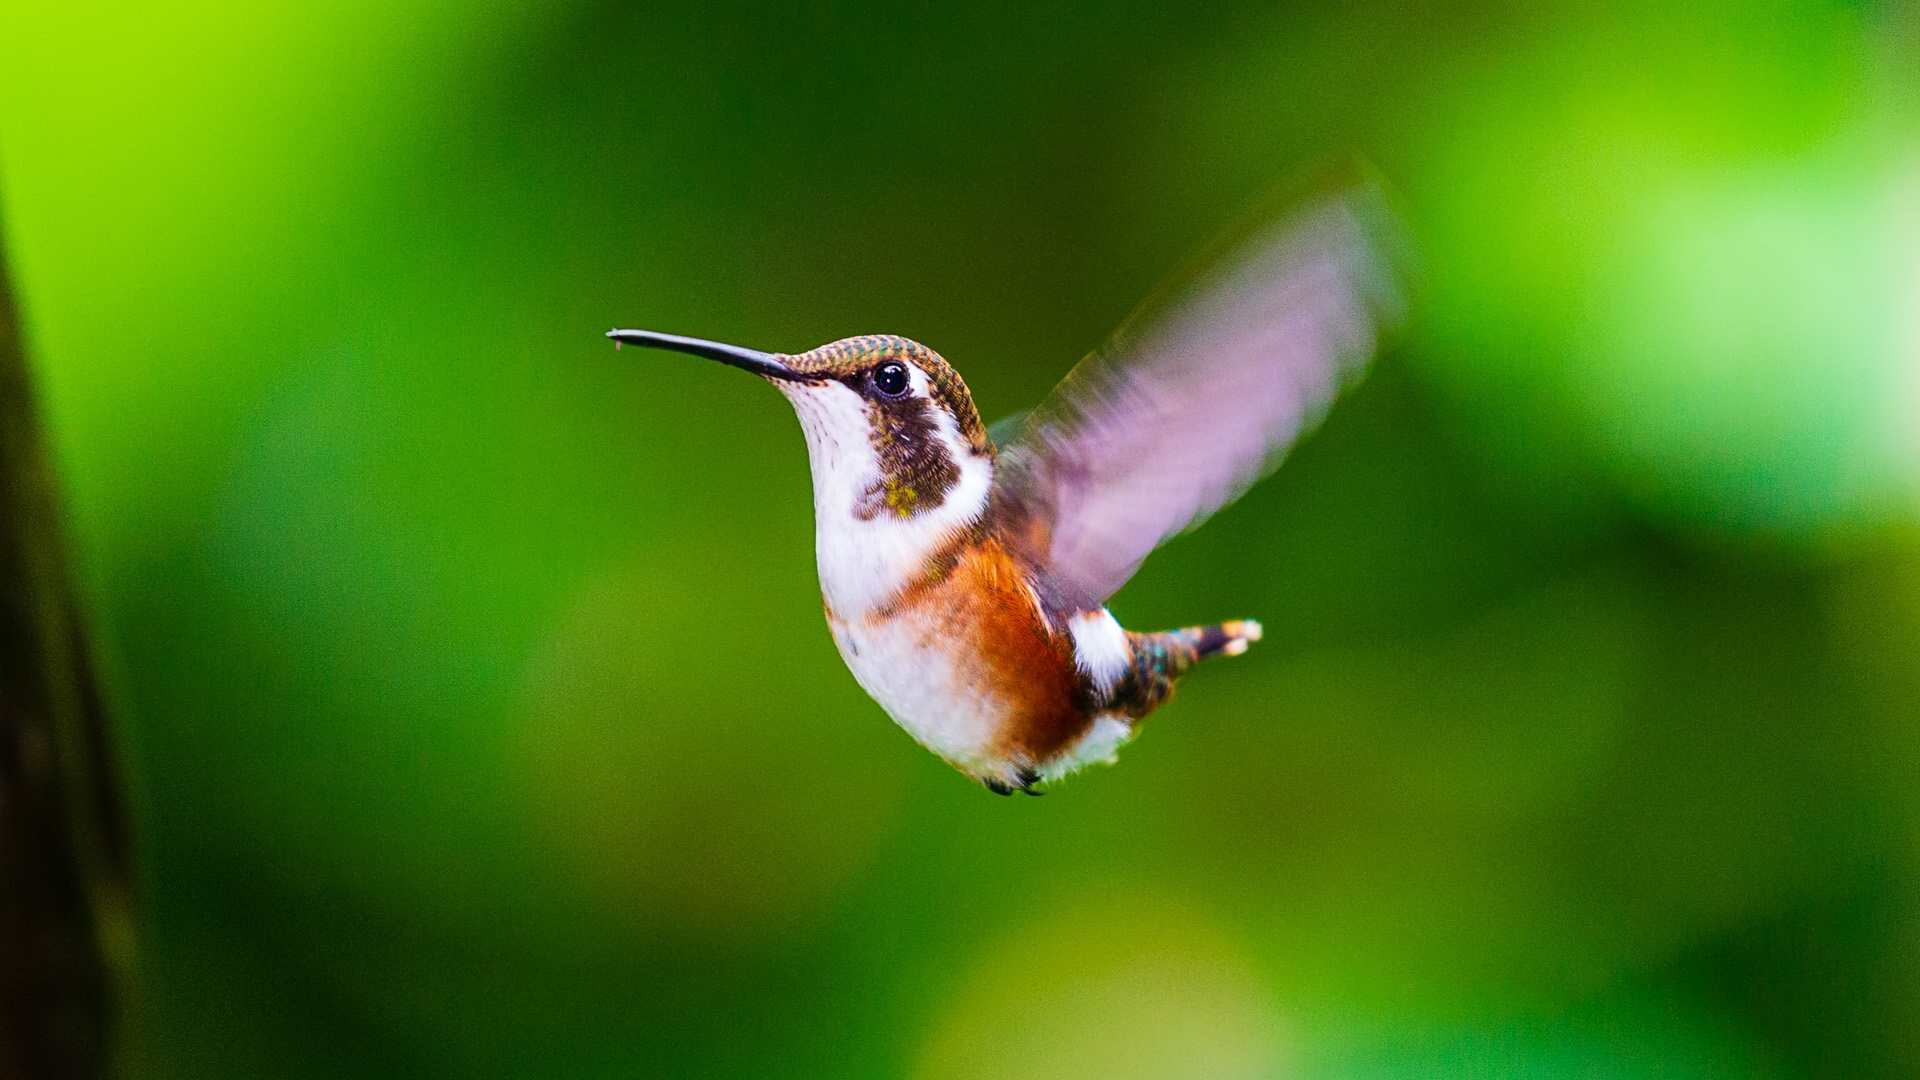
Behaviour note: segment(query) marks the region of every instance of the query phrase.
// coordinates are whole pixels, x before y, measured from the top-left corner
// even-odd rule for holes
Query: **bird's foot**
[[[1029,766],[1021,766],[1014,769],[1011,778],[992,776],[981,778],[981,783],[991,791],[998,795],[1007,796],[1018,790],[1027,795],[1037,797],[1044,795],[1042,791],[1035,790],[1035,785],[1041,782],[1041,776],[1037,770]]]

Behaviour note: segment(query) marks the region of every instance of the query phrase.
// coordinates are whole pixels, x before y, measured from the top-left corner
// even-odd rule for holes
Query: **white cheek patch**
[[[1090,678],[1101,695],[1109,695],[1126,672],[1133,659],[1132,646],[1124,631],[1108,610],[1104,608],[1078,613],[1069,618],[1068,627],[1075,646],[1075,658],[1077,667]]]

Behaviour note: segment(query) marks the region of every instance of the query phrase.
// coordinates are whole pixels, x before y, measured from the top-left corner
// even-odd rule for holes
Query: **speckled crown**
[[[964,380],[940,355],[923,345],[908,338],[892,335],[864,335],[842,339],[801,354],[779,356],[781,360],[798,371],[843,379],[857,376],[876,363],[891,359],[909,361],[927,374],[931,392],[955,417],[961,434],[977,453],[992,453],[992,446]]]

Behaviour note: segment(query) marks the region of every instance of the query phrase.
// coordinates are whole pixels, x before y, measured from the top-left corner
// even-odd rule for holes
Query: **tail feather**
[[[1175,681],[1201,660],[1215,655],[1236,656],[1245,652],[1251,642],[1258,641],[1264,633],[1259,622],[1252,620],[1235,620],[1219,624],[1148,634],[1127,633],[1133,647],[1130,669],[1115,691],[1115,705],[1137,720],[1151,712],[1171,696]]]
[[[1263,629],[1260,623],[1254,620],[1235,620],[1209,626],[1190,628],[1177,632],[1192,636],[1197,659],[1204,659],[1216,655],[1236,656],[1245,652],[1250,643],[1260,640],[1263,634]]]

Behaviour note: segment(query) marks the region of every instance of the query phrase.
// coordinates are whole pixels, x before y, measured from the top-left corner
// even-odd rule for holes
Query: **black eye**
[[[904,364],[896,361],[890,361],[877,366],[872,375],[873,386],[882,394],[888,397],[897,397],[905,393],[909,384],[908,372]]]

